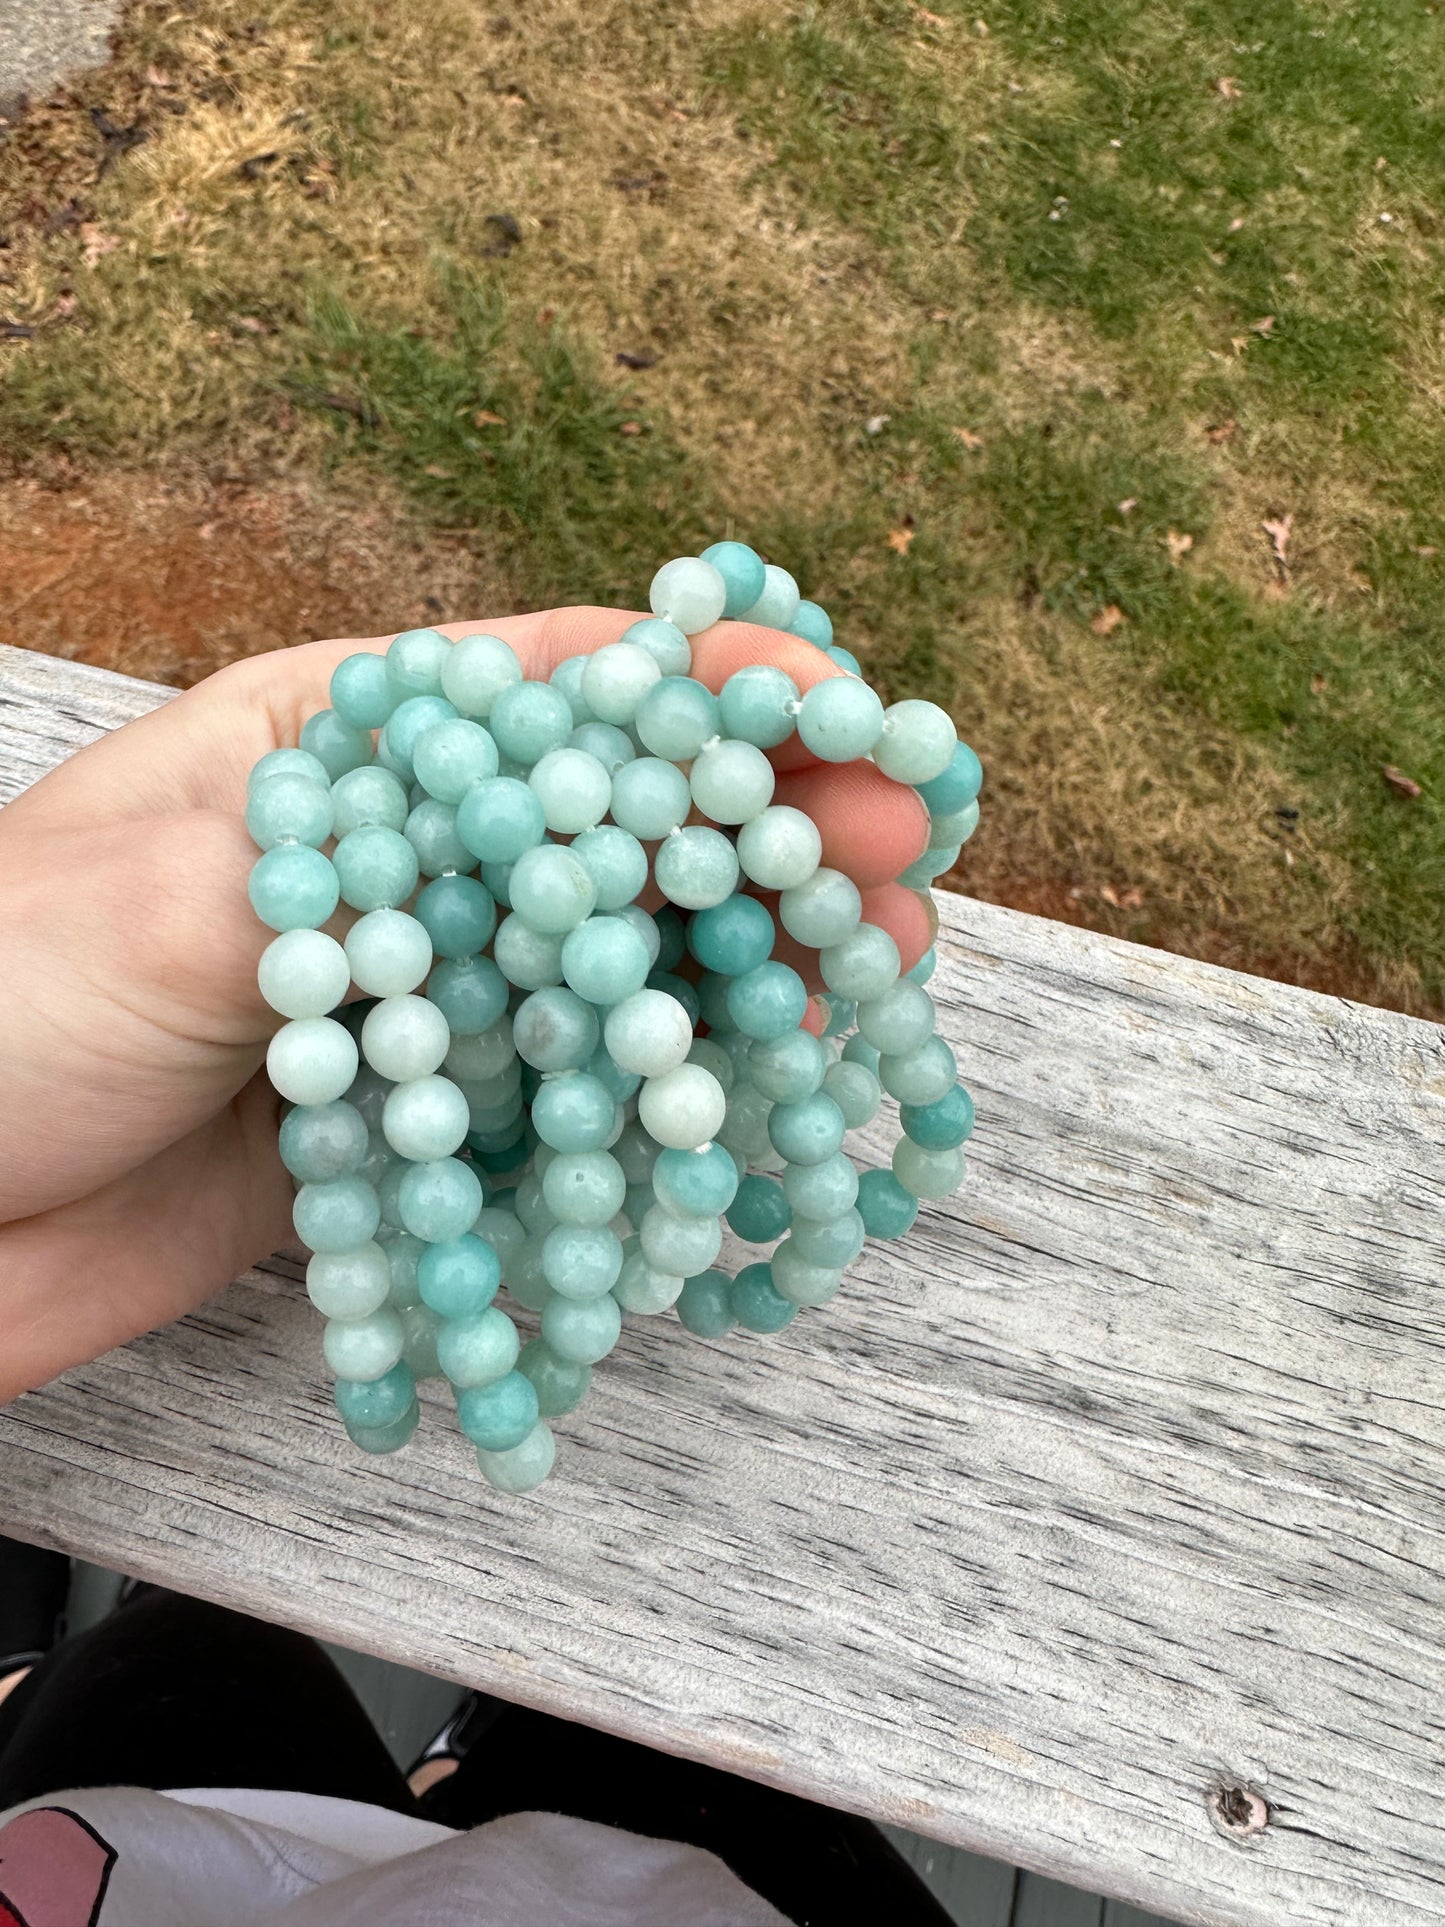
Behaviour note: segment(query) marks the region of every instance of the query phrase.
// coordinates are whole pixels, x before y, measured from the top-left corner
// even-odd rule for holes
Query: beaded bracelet
[[[340,663],[324,710],[251,772],[245,823],[259,849],[249,900],[275,936],[259,964],[261,994],[285,1021],[268,1048],[269,1077],[286,1102],[279,1152],[298,1188],[293,1215],[345,1431],[367,1453],[399,1449],[418,1425],[417,1380],[445,1376],[485,1478],[507,1493],[535,1488],[554,1464],[553,1419],[576,1408],[628,1316],[675,1312],[694,1335],[781,1331],[803,1307],[827,1304],[866,1239],[903,1235],[925,1199],[943,1199],[961,1183],[974,1110],[927,993],[933,950],[905,974],[892,936],[864,920],[858,887],[822,861],[819,830],[801,810],[774,803],[773,750],[794,735],[825,764],[864,758],[923,797],[931,824],[926,852],[898,880],[926,891],[977,825],[982,768],[943,710],[925,701],[882,703],[789,574],[731,540],[665,564],[651,582],[651,609],[618,642],[561,663],[548,682],[531,681],[504,640],[415,630]],[[768,664],[740,668],[716,695],[691,676],[691,638],[725,616],[763,624],[813,643],[843,671],[806,691]],[[903,1126],[888,1170],[856,1171],[844,1135],[874,1118],[886,1092]],[[778,927],[818,956],[827,1023],[813,1035],[804,977],[773,955]],[[738,1238],[772,1252],[731,1277],[716,1267],[724,1219]],[[495,1299],[501,1286],[540,1326],[528,1343]],[[341,903],[358,913],[342,943],[321,930]]]

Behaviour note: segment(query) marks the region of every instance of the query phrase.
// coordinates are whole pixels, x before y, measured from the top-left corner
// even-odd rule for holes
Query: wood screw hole
[[[1262,1795],[1253,1789],[1237,1785],[1225,1785],[1212,1788],[1206,1797],[1206,1804],[1211,1820],[1218,1831],[1233,1839],[1250,1838],[1262,1834],[1270,1825],[1271,1813],[1268,1803]]]

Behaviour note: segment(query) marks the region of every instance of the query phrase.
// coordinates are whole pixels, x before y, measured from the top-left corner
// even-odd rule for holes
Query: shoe
[[[468,1693],[448,1720],[408,1768],[408,1777],[426,1763],[439,1759],[461,1760],[484,1735],[506,1708],[506,1702],[473,1690]]]

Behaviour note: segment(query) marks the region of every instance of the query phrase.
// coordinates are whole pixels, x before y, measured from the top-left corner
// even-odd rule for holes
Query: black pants
[[[852,1816],[556,1718],[497,1702],[491,1723],[454,1774],[417,1800],[337,1668],[313,1640],[174,1593],[145,1591],[97,1627],[58,1646],[0,1705],[0,1808],[67,1788],[124,1785],[154,1788],[247,1786],[350,1798],[463,1829],[515,1811],[556,1812],[708,1849],[794,1922],[815,1927],[886,1917],[892,1927],[947,1927],[948,1917],[876,1827]]]

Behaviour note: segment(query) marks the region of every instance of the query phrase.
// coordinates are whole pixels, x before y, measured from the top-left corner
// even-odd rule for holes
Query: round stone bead
[[[279,1152],[285,1168],[298,1183],[324,1182],[356,1172],[369,1150],[369,1136],[365,1120],[351,1103],[335,1100],[320,1105],[295,1107],[282,1121],[279,1134]]]
[[[544,1307],[541,1314],[541,1336],[553,1353],[566,1362],[591,1365],[597,1363],[614,1348],[621,1331],[621,1309],[609,1291],[587,1300],[555,1295]]]
[[[714,1075],[725,1092],[732,1088],[737,1074],[732,1058],[719,1042],[710,1037],[696,1039],[690,1049],[687,1061],[707,1069]]]
[[[828,1303],[836,1294],[842,1282],[842,1268],[816,1264],[806,1257],[798,1241],[799,1234],[796,1228],[774,1251],[770,1262],[773,1287],[784,1300],[794,1306],[816,1306]]]
[[[595,720],[581,692],[581,680],[589,658],[587,654],[581,653],[563,661],[553,670],[549,680],[552,686],[561,691],[568,703],[575,727]]]
[[[478,1447],[477,1456],[480,1469],[493,1488],[510,1495],[522,1495],[542,1484],[550,1474],[555,1460],[555,1438],[546,1423],[539,1420],[522,1443],[504,1452],[491,1452]]]
[[[694,1335],[705,1338],[718,1338],[732,1330],[735,1323],[730,1300],[731,1279],[722,1271],[708,1270],[686,1280],[676,1306],[680,1322]]]
[[[873,752],[878,767],[897,781],[920,785],[942,774],[950,765],[958,742],[955,727],[948,713],[932,702],[910,699],[891,704],[884,714],[883,725]]]
[[[861,1128],[875,1117],[881,1104],[881,1087],[875,1074],[865,1065],[841,1061],[829,1066],[824,1075],[823,1088],[839,1107],[849,1129]]]
[[[370,1381],[337,1380],[332,1390],[337,1407],[348,1428],[375,1430],[395,1425],[409,1414],[415,1406],[415,1379],[408,1366],[400,1360],[389,1371]]]
[[[508,1315],[492,1304],[471,1317],[446,1319],[439,1330],[437,1340],[438,1362],[445,1376],[459,1390],[492,1384],[514,1369],[520,1348],[519,1332]]]
[[[615,912],[633,902],[646,884],[648,873],[648,856],[640,841],[629,832],[613,824],[600,824],[576,837],[570,846],[573,856],[584,865],[593,883],[598,911]]]
[[[624,632],[619,641],[644,648],[655,658],[663,677],[686,676],[690,670],[692,653],[688,638],[675,624],[662,618],[648,617],[635,622]]]
[[[940,814],[931,816],[928,845],[928,851],[958,851],[977,829],[980,813],[978,804],[975,800],[952,814]]]
[[[952,1194],[962,1184],[965,1172],[965,1159],[961,1148],[928,1151],[906,1136],[895,1145],[892,1158],[893,1173],[905,1190],[920,1198],[942,1199]]]
[[[542,804],[547,829],[553,833],[571,835],[594,828],[608,812],[611,796],[611,778],[600,760],[580,749],[565,746],[548,752],[533,768],[527,781]]]
[[[421,873],[417,853],[405,835],[379,826],[365,826],[349,833],[337,845],[332,859],[342,899],[351,907],[363,912],[385,907],[399,907],[414,891]]]
[[[323,1351],[327,1365],[337,1378],[356,1383],[378,1379],[393,1369],[401,1360],[405,1345],[405,1332],[399,1315],[389,1308],[381,1308],[365,1318],[328,1321],[323,1334]]]
[[[448,1319],[476,1317],[492,1303],[501,1283],[501,1265],[495,1250],[480,1237],[468,1232],[455,1240],[424,1246],[417,1261],[417,1280],[421,1300],[440,1316]]]
[[[816,1090],[812,1095],[793,1102],[775,1104],[768,1118],[769,1138],[775,1150],[791,1164],[814,1165],[832,1157],[840,1150],[846,1130],[841,1110],[825,1093]]]
[[[509,1452],[520,1446],[531,1434],[539,1418],[539,1403],[536,1391],[530,1380],[518,1370],[514,1369],[490,1385],[468,1388],[459,1392],[457,1399],[458,1424],[463,1433],[478,1449],[492,1454]]]
[[[246,828],[256,844],[263,852],[284,843],[300,843],[317,849],[332,834],[333,810],[331,792],[299,773],[274,775],[250,790],[245,811]]]
[[[383,1133],[394,1151],[401,1157],[420,1162],[451,1156],[461,1146],[469,1128],[468,1102],[459,1087],[443,1076],[429,1075],[397,1084],[388,1096],[383,1112]]]
[[[377,755],[380,762],[410,784],[415,780],[414,751],[421,738],[434,727],[456,718],[457,712],[451,703],[440,696],[420,695],[410,697],[400,703],[378,738]]]
[[[643,841],[661,839],[685,820],[692,802],[687,776],[673,764],[654,757],[637,758],[617,771],[612,780],[612,814],[615,822]]]
[[[655,615],[670,622],[690,637],[710,627],[722,617],[728,596],[727,582],[721,572],[709,561],[694,557],[680,557],[665,563],[655,574],[649,587],[649,603]]]
[[[767,1117],[772,1103],[750,1085],[737,1085],[729,1096],[724,1125],[717,1135],[720,1141],[730,1150],[750,1163],[772,1152],[767,1130]]]
[[[350,728],[331,709],[324,709],[311,717],[303,726],[300,734],[299,747],[320,761],[331,781],[371,760],[373,743],[367,732]]]
[[[783,1171],[782,1189],[795,1224],[801,1220],[830,1221],[852,1210],[858,1194],[859,1176],[850,1159],[840,1151],[812,1165],[790,1164]]]
[[[403,829],[410,811],[406,788],[393,772],[369,763],[342,776],[332,788],[334,835],[340,838],[363,826],[377,826],[399,831]]]
[[[727,902],[736,887],[739,871],[737,852],[730,839],[717,830],[695,825],[676,829],[663,840],[654,860],[654,878],[660,891],[670,902],[688,910],[704,911]]]
[[[308,1017],[290,1021],[273,1036],[267,1054],[267,1068],[272,1084],[281,1095],[297,1105],[318,1106],[343,1098],[355,1078],[358,1060],[356,1041],[345,1027],[328,1017]]]
[[[779,899],[779,918],[787,932],[809,948],[821,949],[840,943],[857,928],[862,916],[862,898],[852,879],[836,869],[819,867],[808,879],[796,887],[784,890]]]
[[[845,673],[862,678],[862,667],[857,657],[850,651],[836,644],[831,644],[824,652],[830,661]]]
[[[441,686],[444,694],[465,718],[485,720],[489,717],[494,703],[502,691],[521,683],[523,676],[521,665],[515,653],[507,643],[493,636],[479,634],[464,638],[452,646],[441,668]]]
[[[716,1217],[727,1211],[735,1199],[740,1178],[730,1154],[718,1143],[698,1149],[664,1149],[653,1166],[652,1181],[657,1202],[677,1217]]]
[[[755,1040],[751,1045],[747,1061],[748,1074],[756,1088],[775,1102],[792,1102],[811,1096],[822,1084],[828,1060],[821,1042],[810,1033],[799,1028],[786,1031],[776,1037]]]
[[[470,871],[475,865],[475,858],[456,832],[456,809],[435,799],[425,797],[410,812],[403,833],[416,852],[420,873],[430,878],[438,878],[445,874]]]
[[[762,749],[779,746],[793,734],[800,700],[796,683],[782,671],[770,665],[758,664],[741,667],[725,683],[718,701],[723,730],[729,738],[746,741]]]
[[[817,683],[804,694],[797,722],[798,735],[807,748],[823,762],[846,763],[869,754],[883,730],[884,710],[880,699],[866,683],[851,677],[839,676]]]
[[[475,721],[459,717],[427,728],[416,740],[412,759],[416,780],[438,801],[455,807],[475,784],[496,776],[499,764],[497,747],[490,733]]]
[[[720,1218],[678,1218],[658,1204],[643,1213],[639,1227],[640,1248],[647,1262],[655,1269],[671,1276],[686,1277],[709,1268],[716,1258],[721,1247],[722,1229]]]
[[[628,1241],[632,1248],[626,1251],[619,1277],[613,1289],[613,1296],[624,1311],[643,1316],[658,1315],[669,1309],[677,1302],[686,1281],[682,1276],[660,1270],[649,1263],[637,1239]]]
[[[416,917],[386,907],[361,916],[347,934],[343,953],[350,976],[361,990],[372,996],[385,997],[412,992],[425,977],[433,961],[432,941],[425,927]]]
[[[560,1153],[578,1153],[603,1150],[614,1127],[615,1099],[600,1079],[584,1071],[546,1079],[532,1101],[531,1122],[542,1142]]]
[[[332,709],[346,726],[361,731],[370,731],[383,727],[403,696],[389,678],[386,657],[370,652],[358,652],[344,659],[331,676],[329,692]]]
[[[619,727],[632,723],[647,692],[661,679],[662,671],[657,658],[646,648],[636,643],[617,642],[598,649],[590,658],[582,676],[582,696],[598,720]]]
[[[737,1029],[753,1039],[774,1039],[798,1028],[806,1014],[808,998],[804,981],[790,966],[774,961],[769,961],[734,979],[727,992],[727,1009]]]
[[[494,960],[485,956],[440,961],[433,967],[426,996],[441,1012],[454,1035],[478,1034],[489,1029],[504,1013],[508,1000],[508,981]]]
[[[459,1237],[471,1228],[485,1200],[481,1179],[471,1166],[452,1156],[408,1167],[400,1184],[397,1201],[402,1228],[428,1242],[445,1242]]]
[[[635,903],[624,907],[616,913],[630,924],[642,938],[648,949],[650,968],[657,967],[661,951],[661,931],[657,920]]]
[[[616,1144],[615,1154],[630,1187],[648,1185],[661,1149],[635,1120],[626,1125]]]
[[[510,881],[512,908],[531,929],[545,935],[562,936],[592,914],[596,899],[595,887],[585,866],[565,847],[545,844],[524,852],[514,864]]]
[[[931,946],[918,961],[905,975],[909,981],[925,986],[935,973],[937,965],[937,952],[935,946]]]
[[[789,572],[776,565],[765,565],[763,587],[757,599],[744,612],[741,619],[785,632],[789,631],[801,599],[796,582]]]
[[[499,776],[485,781],[468,792],[457,809],[457,832],[464,844],[485,863],[514,863],[526,852],[541,844],[546,826],[543,805],[527,784],[515,778]]]
[[[860,1255],[865,1239],[863,1222],[856,1209],[850,1209],[834,1218],[822,1219],[799,1216],[795,1220],[790,1241],[799,1258],[814,1266],[840,1273]],[[781,1273],[775,1266],[775,1278],[784,1290]]]
[[[918,1214],[918,1198],[904,1189],[892,1171],[871,1170],[862,1174],[858,1184],[857,1207],[868,1236],[875,1238],[892,1238],[902,1236],[910,1229]]]
[[[741,1239],[754,1244],[770,1243],[784,1234],[792,1221],[792,1209],[780,1184],[770,1176],[749,1175],[741,1179],[735,1199],[727,1215],[729,1226]]]
[[[745,1329],[760,1333],[776,1333],[788,1325],[797,1314],[797,1307],[782,1296],[774,1284],[771,1267],[767,1261],[745,1266],[732,1281],[729,1294],[730,1307],[736,1322]]]
[[[263,854],[252,868],[248,882],[249,901],[261,921],[275,931],[314,929],[327,921],[336,909],[341,889],[333,863],[319,851],[304,845],[280,846]]]
[[[248,795],[263,783],[278,775],[301,775],[324,789],[331,786],[331,779],[328,771],[317,757],[301,749],[288,747],[267,752],[254,765],[248,775]]]
[[[529,767],[551,750],[565,745],[574,728],[570,707],[563,693],[544,682],[524,681],[502,690],[493,703],[487,724],[501,754]]]
[[[729,977],[741,976],[770,959],[776,936],[773,920],[765,906],[754,897],[734,896],[694,915],[687,926],[687,945],[692,954],[708,970]]]
[[[765,564],[752,548],[740,542],[725,540],[711,545],[703,551],[701,559],[714,567],[724,582],[725,598],[722,613],[726,619],[739,619],[762,595],[765,582]]]
[[[721,1127],[726,1111],[726,1095],[715,1077],[703,1067],[684,1062],[663,1074],[646,1077],[639,1096],[639,1116],[644,1127],[659,1144],[679,1150],[693,1150],[710,1141]]]
[[[964,1086],[956,1083],[943,1097],[928,1104],[904,1104],[900,1106],[900,1122],[905,1133],[912,1141],[929,1151],[944,1151],[956,1148],[965,1142],[973,1131],[975,1118],[973,1101]]]
[[[450,641],[433,628],[421,628],[399,633],[389,645],[385,659],[386,675],[403,699],[418,696],[434,696],[441,693],[443,668],[452,648]]]
[[[503,1017],[483,1034],[453,1039],[444,1063],[448,1074],[460,1081],[473,1082],[496,1078],[504,1074],[519,1074],[509,1018]]]
[[[599,1019],[590,1004],[569,987],[559,986],[540,989],[527,996],[513,1016],[513,1044],[520,1058],[539,1072],[579,1071],[587,1064],[597,1046],[600,1035]]]
[[[346,1100],[362,1117],[370,1132],[379,1133],[383,1106],[391,1085],[389,1080],[383,1078],[364,1062],[359,1068],[356,1078],[346,1094]],[[347,1015],[353,1015],[360,1006],[353,1006]],[[353,1031],[353,1035],[359,1036],[359,1032]]]
[[[701,1019],[701,1004],[699,990],[691,981],[663,969],[654,969],[646,979],[648,987],[660,990],[671,996],[684,1007],[687,1012],[690,1024],[696,1029]]]
[[[386,1253],[378,1243],[371,1241],[348,1251],[317,1253],[308,1261],[306,1276],[307,1293],[315,1307],[327,1318],[353,1319],[366,1317],[386,1304],[390,1293],[391,1273]]]
[[[381,1075],[399,1083],[427,1076],[438,1070],[450,1047],[450,1034],[445,1015],[428,999],[413,995],[401,995],[382,999],[366,1014],[361,1033],[361,1047],[367,1063]]]
[[[836,995],[860,1002],[880,998],[900,976],[901,961],[894,938],[878,926],[862,922],[849,936],[821,951],[818,964],[825,983]]]
[[[541,1339],[537,1337],[522,1347],[517,1367],[532,1383],[537,1394],[539,1411],[543,1417],[562,1416],[576,1408],[586,1396],[591,1380],[591,1366],[562,1359]]]
[[[956,1080],[957,1066],[953,1050],[943,1039],[935,1035],[919,1049],[905,1055],[879,1057],[878,1074],[883,1089],[900,1103],[928,1105],[946,1096]]]
[[[607,1050],[619,1067],[647,1078],[659,1077],[684,1063],[693,1040],[692,1026],[684,1007],[665,993],[644,988],[615,1006],[605,1018],[604,1035]]]
[[[654,755],[674,763],[690,762],[722,729],[719,700],[702,683],[684,675],[667,675],[653,685],[640,703],[635,720],[636,732],[646,749]]]
[[[435,878],[420,891],[412,913],[436,955],[445,959],[464,959],[481,951],[493,935],[496,923],[495,903],[488,889],[474,877],[457,875]]]
[[[341,1003],[350,985],[351,975],[346,953],[334,939],[314,929],[296,929],[279,934],[264,950],[258,970],[258,985],[267,1004],[283,1016],[297,1019],[322,1017]]]
[[[834,628],[831,619],[820,605],[812,601],[801,600],[789,626],[791,634],[811,643],[821,650],[827,650],[833,641]]]
[[[949,764],[938,776],[918,784],[919,793],[932,816],[947,815],[961,810],[975,801],[982,787],[983,769],[977,754],[969,745],[960,742],[955,745]]]
[[[646,944],[631,923],[620,917],[592,916],[569,932],[562,942],[562,973],[571,990],[590,1004],[613,1006],[642,989],[649,974],[650,962]]]
[[[507,1288],[512,1297],[526,1309],[540,1312],[555,1295],[541,1270],[541,1253],[546,1233],[540,1232],[528,1236],[517,1254],[509,1261],[506,1272]]]
[[[901,978],[878,998],[860,1002],[856,1013],[859,1033],[882,1054],[901,1055],[921,1048],[933,1034],[936,1017],[933,1001],[924,988]]]
[[[347,1176],[323,1183],[303,1185],[293,1203],[293,1224],[300,1241],[315,1252],[349,1252],[373,1239],[380,1221],[380,1204],[375,1188],[358,1176]]]
[[[544,1199],[559,1224],[589,1227],[607,1226],[623,1209],[627,1187],[621,1166],[614,1157],[602,1150],[572,1154],[558,1154],[550,1159],[542,1179]]]
[[[567,745],[592,755],[602,764],[611,778],[623,764],[633,760],[638,753],[637,746],[625,731],[613,725],[599,721],[592,721],[575,727]]]
[[[742,826],[737,843],[739,862],[744,873],[762,888],[781,891],[798,887],[817,871],[821,856],[821,839],[815,824],[802,812],[788,806],[773,805]]]
[[[420,1421],[420,1408],[414,1398],[411,1405],[401,1419],[386,1427],[368,1428],[349,1423],[345,1426],[348,1436],[357,1449],[369,1455],[386,1455],[402,1449],[414,1434]]]
[[[899,874],[897,881],[906,888],[920,892],[928,891],[937,877],[944,875],[955,866],[961,853],[961,844],[943,849],[927,848],[919,859]]]
[[[773,767],[761,750],[745,742],[725,741],[704,749],[692,764],[689,781],[693,803],[702,814],[718,824],[741,824],[759,816],[771,801],[775,783]]]
[[[876,1076],[881,1055],[859,1035],[855,1034],[847,1039],[843,1048],[842,1061],[860,1065],[869,1070]]]

